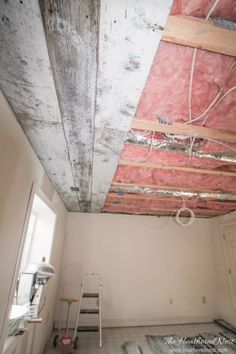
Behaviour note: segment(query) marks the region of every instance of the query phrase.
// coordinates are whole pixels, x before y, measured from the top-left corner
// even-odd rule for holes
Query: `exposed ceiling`
[[[194,211],[196,217],[212,217],[236,210],[236,30],[236,4],[234,0],[141,0],[39,0],[1,0],[0,43],[1,58],[0,73],[0,84],[22,127],[68,210],[73,211],[104,212],[153,215],[173,215],[184,205]]]

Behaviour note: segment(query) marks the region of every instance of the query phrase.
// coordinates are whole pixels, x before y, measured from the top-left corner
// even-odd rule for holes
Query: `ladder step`
[[[99,309],[81,309],[80,312],[82,314],[99,314]]]
[[[78,332],[97,332],[99,331],[99,327],[97,326],[79,326],[78,328]]]
[[[83,297],[86,298],[98,298],[99,297],[99,293],[83,293]]]

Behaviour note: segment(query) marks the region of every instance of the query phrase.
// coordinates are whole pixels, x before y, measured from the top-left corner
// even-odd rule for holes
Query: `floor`
[[[79,348],[72,353],[77,354],[123,354],[121,346],[126,342],[133,341],[140,345],[144,354],[153,354],[150,350],[145,338],[145,335],[149,334],[156,335],[171,335],[175,334],[182,337],[196,335],[200,332],[216,332],[223,328],[213,323],[207,324],[178,325],[165,326],[139,327],[119,328],[103,329],[103,344],[102,348],[98,348],[98,333],[80,333],[79,338]],[[51,338],[44,353],[45,354],[51,354],[62,353],[60,348],[53,349],[52,342],[56,333],[54,333]]]

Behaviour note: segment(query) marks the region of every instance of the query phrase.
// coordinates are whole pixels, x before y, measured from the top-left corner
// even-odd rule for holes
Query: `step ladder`
[[[77,332],[99,332],[99,346],[102,347],[102,303],[101,299],[102,291],[102,284],[100,275],[97,273],[86,273],[83,277],[81,285],[79,301],[77,313],[75,329],[74,334],[74,338],[76,338]],[[93,315],[98,315],[98,326],[79,326],[81,315],[88,315],[86,314]],[[92,278],[96,282],[97,292],[86,292],[84,291],[87,281]],[[87,308],[83,307],[84,302],[89,298],[95,300],[95,306],[92,308]]]

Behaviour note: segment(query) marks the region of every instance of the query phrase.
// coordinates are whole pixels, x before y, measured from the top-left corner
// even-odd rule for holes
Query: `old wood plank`
[[[97,68],[97,54],[99,23],[99,12],[100,0],[74,0],[70,1],[64,0],[40,0],[40,4],[41,8],[49,53],[59,104],[63,122],[63,126],[68,144],[70,160],[75,180],[76,187],[79,189],[78,193],[80,206],[82,211],[90,211],[91,205],[92,164],[93,156],[94,119],[95,107],[96,78]]]
[[[1,14],[0,25],[0,85],[5,95],[14,111],[16,116],[35,151],[38,155],[47,173],[67,208],[75,211],[79,210],[77,194],[70,191],[70,187],[75,185],[68,155],[68,151],[66,142],[62,127],[61,117],[57,99],[53,77],[50,69],[50,65],[42,20],[38,1],[33,0],[31,1],[19,1],[15,2],[5,1],[0,1],[0,10]]]
[[[144,162],[140,162],[120,159],[119,161],[119,165],[126,166],[143,168],[147,168],[165,170],[169,171],[170,170],[185,172],[190,173],[194,173],[211,175],[224,176],[236,177],[236,172],[231,171],[217,170],[209,169],[197,168],[178,166],[166,166],[159,164],[153,163],[148,161]]]
[[[184,135],[198,138],[213,139],[211,140],[223,141],[231,143],[236,143],[236,134],[234,133],[224,131],[215,129],[208,128],[191,124],[187,124],[175,122],[170,124],[162,124],[157,121],[156,122],[145,120],[137,119],[132,120],[132,128],[135,129],[148,130],[158,132]]]
[[[167,20],[165,28],[163,34],[162,40],[169,42],[188,46],[201,49],[223,54],[235,57],[236,55],[236,32],[231,30],[215,26],[212,22],[206,21],[191,17],[175,16],[169,16]]]
[[[129,0],[103,0],[101,4],[100,18],[99,49],[99,64],[98,77],[97,100],[95,122],[95,136],[93,170],[93,184],[92,189],[93,211],[100,211],[103,205],[116,169],[120,154],[140,97],[162,34],[166,19],[173,1],[169,0]]]

